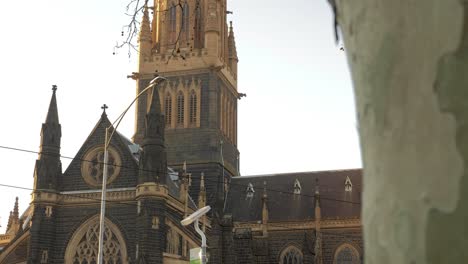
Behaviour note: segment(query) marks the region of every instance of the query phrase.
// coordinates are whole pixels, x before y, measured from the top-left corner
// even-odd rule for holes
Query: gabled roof
[[[362,173],[362,169],[350,169],[348,170],[320,171],[277,174],[253,176],[244,176],[232,178],[227,204],[226,213],[231,214],[233,221],[250,222],[256,222],[262,220],[262,198],[264,182],[266,182],[268,199],[269,221],[301,221],[315,219],[315,202],[316,179],[318,179],[318,187],[320,195],[321,214],[322,219],[347,218],[355,218],[360,217],[361,209]],[[351,192],[345,192],[345,182],[348,176],[354,186]],[[294,194],[294,184],[297,178],[301,185],[301,194]],[[250,182],[256,191],[251,199],[247,195],[247,188]]]
[[[84,161],[84,157],[88,151],[98,146],[103,146],[104,142],[105,132],[106,127],[112,126],[104,111],[99,120],[64,173],[60,180],[60,191],[71,191],[91,189],[96,189],[96,187],[89,186],[84,181],[81,175],[81,165]],[[111,140],[111,146],[119,152],[121,160],[120,174],[114,182],[110,183],[108,188],[132,187],[136,186],[136,179],[138,170],[138,166],[136,158],[130,147],[133,143],[116,131]]]

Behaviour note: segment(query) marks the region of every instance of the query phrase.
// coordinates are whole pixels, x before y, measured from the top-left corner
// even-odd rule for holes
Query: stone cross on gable
[[[52,89],[54,93],[55,93],[57,89],[57,85],[52,85]]]
[[[103,112],[106,112],[106,109],[108,109],[108,106],[106,104],[102,104],[104,105],[100,108],[103,109]]]

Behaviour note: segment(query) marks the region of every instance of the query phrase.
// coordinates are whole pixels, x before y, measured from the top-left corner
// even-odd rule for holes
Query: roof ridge
[[[362,171],[362,168],[353,168],[351,169],[342,169],[328,170],[308,171],[291,172],[279,173],[262,174],[250,175],[245,175],[237,177],[232,177],[232,179],[248,178],[263,177],[271,177],[278,176],[304,174],[316,174],[328,172],[337,172],[356,171]]]

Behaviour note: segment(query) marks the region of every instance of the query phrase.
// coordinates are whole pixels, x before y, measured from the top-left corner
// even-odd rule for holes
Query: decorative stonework
[[[280,256],[279,261],[280,264],[302,264],[303,262],[303,256],[301,251],[295,246],[289,246],[283,250]]]
[[[92,149],[87,152],[84,156],[83,161],[81,166],[81,170],[82,176],[86,183],[92,186],[96,187],[101,185],[102,181],[104,165],[104,146],[100,146]],[[108,149],[109,156],[107,164],[108,164],[108,173],[107,184],[109,184],[116,179],[119,174],[121,165],[121,159],[119,154],[113,147],[109,146]]]
[[[138,185],[136,189],[136,197],[150,196],[167,197],[168,195],[168,191],[167,186],[152,182],[149,182]]]
[[[53,208],[52,206],[47,206],[46,205],[45,212],[46,217],[50,217],[52,216]]]
[[[61,193],[59,201],[60,204],[86,204],[99,202],[101,198],[101,193],[100,189],[92,192]],[[128,190],[124,190],[108,189],[106,196],[106,201],[127,201],[135,199],[135,189]]]
[[[302,229],[307,230],[316,229],[315,222],[311,221],[304,221],[300,222],[268,222],[268,231],[282,231],[292,229]],[[360,219],[356,219],[328,219],[320,221],[320,225],[322,229],[327,228],[361,228],[362,226]],[[234,222],[234,229],[239,229],[248,228],[254,231],[261,231],[262,227],[261,223],[247,222]]]
[[[99,223],[99,216],[96,215],[81,225],[73,235],[67,247],[65,255],[65,264],[86,263],[96,263],[97,259],[98,251]],[[103,259],[105,264],[128,264],[126,245],[122,235],[118,228],[106,218],[105,222]]]
[[[346,243],[345,243],[341,245],[335,250],[334,259],[334,264],[360,264],[360,255],[358,251],[355,247],[350,244]]]

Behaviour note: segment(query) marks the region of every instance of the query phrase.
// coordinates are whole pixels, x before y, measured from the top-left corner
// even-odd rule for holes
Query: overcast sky
[[[334,42],[333,18],[326,0],[255,0],[229,0],[227,8],[235,13],[228,18],[233,21],[239,59],[239,75],[238,90],[248,96],[239,101],[239,121],[238,146],[241,154],[240,167],[242,175],[353,168],[361,166],[354,108],[353,92],[345,55]],[[0,22],[3,36],[0,42],[0,145],[38,151],[41,125],[45,119],[53,84],[58,85],[57,97],[60,122],[62,126],[62,155],[74,157],[100,117],[102,104],[109,104],[108,115],[112,121],[120,114],[135,96],[135,82],[125,77],[136,69],[136,55],[129,59],[126,50],[120,50],[113,56],[113,47],[120,38],[121,27],[126,23],[125,8],[126,0],[84,0],[76,1],[48,0],[42,1],[25,0],[21,1],[4,1],[0,10]],[[32,188],[34,166],[37,155],[9,150],[0,149],[0,184]],[[20,197],[20,212],[28,207],[31,191],[0,186],[0,233],[4,232],[15,195]],[[134,117],[133,113],[126,116],[119,130],[129,138],[133,135]],[[70,160],[62,159],[64,172]]]

